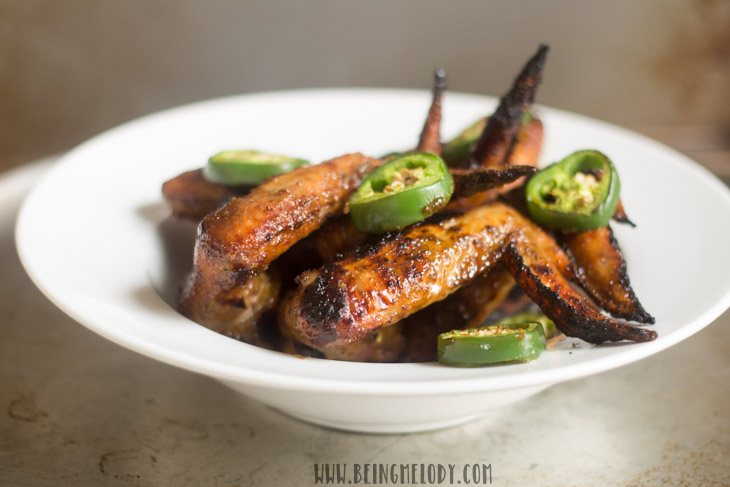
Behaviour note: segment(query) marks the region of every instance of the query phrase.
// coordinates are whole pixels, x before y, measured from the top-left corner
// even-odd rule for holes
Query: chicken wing
[[[604,316],[588,301],[572,290],[555,263],[564,258],[549,255],[558,245],[551,246],[547,252],[539,242],[551,238],[509,206],[497,203],[475,208],[464,213],[442,214],[421,224],[410,227],[401,232],[387,235],[379,242],[361,249],[318,270],[306,273],[299,277],[300,286],[290,301],[285,314],[285,320],[296,339],[319,350],[351,343],[382,327],[395,323],[415,312],[444,298],[500,262],[505,254],[505,264],[519,285],[565,333],[594,343],[623,340],[644,341],[655,338],[655,333],[620,323]]]
[[[328,216],[341,214],[350,195],[357,187],[364,176],[378,161],[359,154],[349,154],[318,165],[303,167],[269,180],[244,197],[234,199],[222,208],[206,216],[199,226],[194,255],[194,269],[181,294],[180,309],[184,314],[200,324],[211,327],[228,320],[236,303],[247,303],[255,300],[238,297],[241,288],[251,280],[257,281],[272,262],[297,242],[319,228]],[[231,293],[236,294],[236,300],[231,301]]]
[[[616,317],[637,322],[654,324],[655,320],[642,306],[631,287],[626,268],[626,263],[611,229],[609,226],[587,231],[575,233],[566,233],[561,238],[574,263],[577,280],[589,295],[602,307],[612,315]]]

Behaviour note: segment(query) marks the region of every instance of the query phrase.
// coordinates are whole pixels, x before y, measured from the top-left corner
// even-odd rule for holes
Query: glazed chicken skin
[[[251,294],[261,294],[261,287],[249,283],[269,280],[261,276],[271,263],[296,243],[320,227],[327,217],[342,213],[348,199],[366,175],[380,161],[358,154],[350,154],[313,166],[306,166],[269,180],[244,197],[233,199],[222,208],[206,216],[200,224],[194,252],[194,267],[180,297],[180,310],[192,320],[214,329],[231,325],[231,316],[238,314],[251,303],[268,303],[268,300],[254,299]],[[268,309],[264,307],[244,314],[250,323]],[[236,327],[245,326],[237,322]]]
[[[498,212],[494,206],[474,209],[466,219],[463,214],[439,214],[436,222],[411,226],[403,231],[386,235],[379,242],[361,247],[351,254],[320,269],[302,274],[299,278],[300,287],[289,303],[285,318],[295,338],[308,345],[321,350],[333,346],[340,346],[357,341],[376,329],[399,321],[414,312],[444,298],[497,263],[500,257],[500,250],[509,232],[516,229],[511,217],[516,213],[500,205]]]
[[[499,202],[456,214],[443,214],[394,234],[387,235],[377,244],[365,247],[316,271],[305,273],[299,278],[300,287],[288,303],[285,320],[294,337],[305,344],[320,350],[355,342],[377,329],[397,322],[432,303],[439,301],[502,261],[520,286],[565,333],[595,343],[626,340],[647,341],[657,337],[654,332],[617,322],[604,316],[588,301],[573,290],[558,269],[567,261],[557,245],[537,245],[550,239],[544,232],[513,209]]]

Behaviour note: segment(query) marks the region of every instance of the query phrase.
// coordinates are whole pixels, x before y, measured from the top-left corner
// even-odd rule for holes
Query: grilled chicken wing
[[[500,205],[476,208],[467,214],[442,214],[435,220],[412,226],[399,233],[388,234],[375,244],[367,245],[355,252],[320,269],[300,275],[300,287],[288,306],[286,320],[295,337],[300,341],[321,350],[331,346],[339,346],[356,341],[376,329],[397,322],[416,311],[444,298],[475,277],[487,270],[498,261],[503,243],[510,231],[515,230],[514,211]]]
[[[588,231],[575,233],[566,232],[558,234],[558,238],[567,252],[569,261],[560,263],[559,267],[564,276],[570,280],[579,284],[596,303],[617,318],[649,324],[653,324],[655,320],[643,307],[631,288],[624,258],[609,226]],[[527,213],[525,203],[524,188],[517,188],[504,196],[512,207],[516,208],[523,214]]]
[[[608,341],[617,341],[628,340],[638,342],[650,341],[656,338],[656,332],[618,322],[605,316],[586,299],[573,290],[567,280],[550,265],[550,259],[546,257],[540,248],[536,246],[531,238],[527,236],[511,240],[505,251],[504,262],[522,290],[529,296],[556,325],[566,335],[579,338],[590,343],[598,344]]]
[[[328,216],[341,213],[350,195],[357,187],[364,176],[378,161],[359,154],[350,154],[313,166],[303,167],[265,182],[245,197],[233,199],[224,207],[206,216],[199,226],[194,256],[194,269],[181,295],[180,310],[196,322],[212,327],[227,320],[238,301],[231,302],[230,294],[252,279],[256,281],[269,264],[300,240],[319,228]]]
[[[604,316],[588,301],[578,295],[560,274],[555,264],[559,260],[535,244],[547,235],[513,209],[500,203],[475,208],[465,213],[444,214],[398,233],[388,235],[379,242],[315,271],[300,275],[300,286],[287,307],[285,320],[297,340],[320,350],[355,342],[372,331],[399,321],[418,310],[444,298],[492,267],[506,254],[505,264],[520,286],[565,333],[592,342],[625,340],[644,341],[655,338],[655,333],[622,324]]]
[[[609,226],[583,232],[566,234],[562,236],[563,243],[573,260],[576,273],[577,280],[589,295],[600,305],[613,316],[624,319],[644,323],[655,323],[654,318],[645,310],[632,290],[626,268],[626,262]]]

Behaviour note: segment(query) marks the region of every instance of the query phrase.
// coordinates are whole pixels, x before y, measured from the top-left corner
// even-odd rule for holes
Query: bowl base
[[[369,423],[359,423],[331,421],[290,412],[275,408],[271,408],[276,411],[287,416],[312,424],[340,431],[375,434],[392,434],[415,433],[443,429],[463,424],[475,420],[484,414],[469,415],[445,420],[423,422],[407,424]]]

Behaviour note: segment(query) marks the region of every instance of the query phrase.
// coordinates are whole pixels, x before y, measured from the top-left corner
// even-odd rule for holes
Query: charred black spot
[[[342,283],[342,278],[345,272],[338,264],[330,264],[325,267],[312,285],[304,289],[302,296],[301,313],[308,323],[318,330],[317,341],[323,343],[327,343],[337,338],[336,325],[346,317],[348,298],[346,289]]]
[[[471,196],[477,193],[482,192],[501,187],[522,177],[535,174],[537,169],[531,166],[513,166],[503,170],[495,169],[478,169],[455,171],[453,173],[455,185],[455,189],[452,198],[463,198]]]
[[[241,268],[235,270],[233,274],[234,275],[234,279],[236,283],[243,283],[254,276],[254,272],[249,268],[245,267]]]
[[[349,252],[344,253],[344,255],[353,259],[361,259],[370,256],[375,255],[383,245],[398,238],[401,234],[398,232],[389,232],[374,240],[368,241]]]

